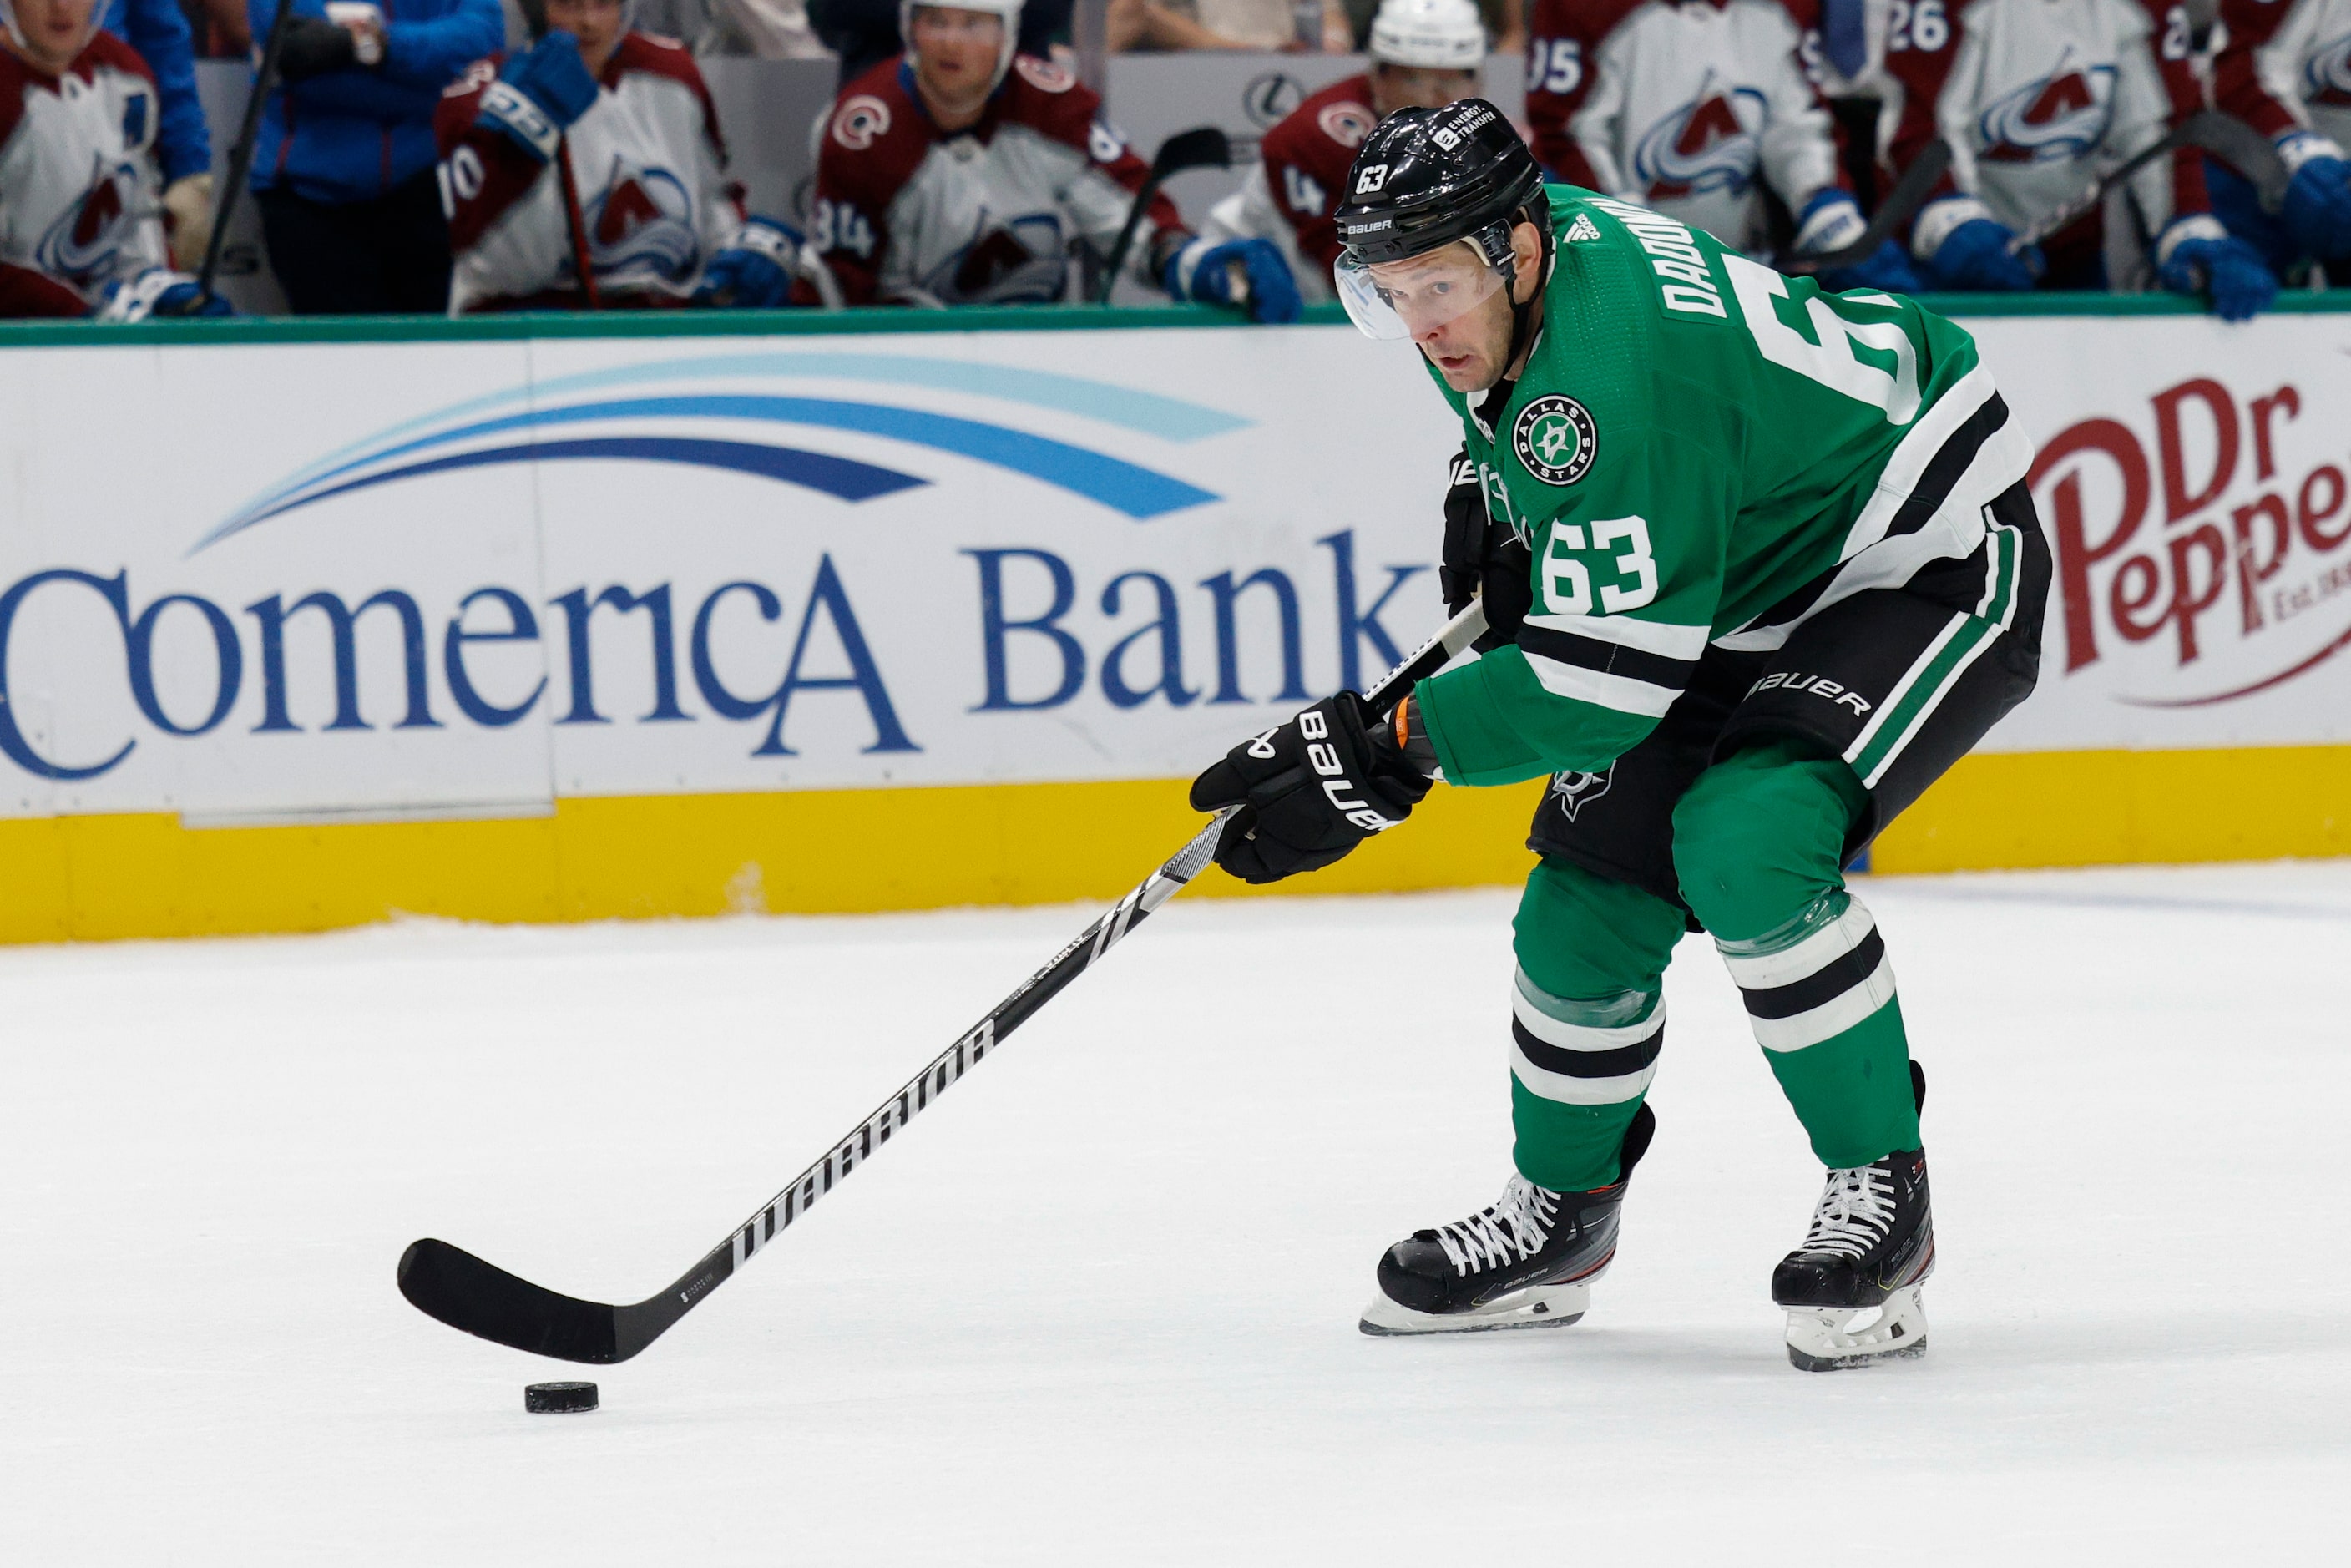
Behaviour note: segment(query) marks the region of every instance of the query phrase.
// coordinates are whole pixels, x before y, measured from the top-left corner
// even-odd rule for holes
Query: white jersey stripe
[[[1874,494],[1847,536],[1839,559],[1848,560],[1883,540],[1897,512],[1915,490],[1931,461],[1958,430],[1997,393],[1989,369],[1980,363],[1936,400],[1896,447],[1882,467]],[[2014,428],[2012,418],[2004,429]]]
[[[1541,685],[1550,694],[1623,712],[1653,718],[1662,717],[1679,695],[1679,691],[1622,676],[1593,671],[1526,652],[1526,662]]]

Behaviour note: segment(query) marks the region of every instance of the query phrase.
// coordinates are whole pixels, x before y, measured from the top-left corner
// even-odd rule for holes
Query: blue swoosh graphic
[[[925,479],[831,455],[760,444],[683,437],[626,436],[534,443],[455,454],[367,475],[324,490],[313,491],[252,519],[256,523],[332,497],[427,474],[507,464],[548,461],[625,458],[729,469],[818,490],[853,503],[929,484]]]
[[[389,441],[443,423],[547,397],[684,376],[826,377],[967,392],[1069,413],[1180,444],[1249,427],[1253,422],[1197,403],[1100,381],[984,361],[876,353],[811,351],[684,358],[622,366],[537,382],[470,399],[398,423],[327,455],[248,502],[239,515],[269,505],[272,498],[350,465],[348,461]]]
[[[509,430],[604,419],[639,417],[693,417],[742,419],[812,425],[900,440],[954,453],[1029,476],[1143,520],[1219,498],[1214,493],[1110,455],[1007,427],[925,411],[843,401],[749,394],[682,394],[623,399],[517,413],[468,424],[381,450],[304,480],[297,494],[355,469],[428,448]],[[288,508],[290,496],[283,488],[221,525],[199,541],[191,554]]]

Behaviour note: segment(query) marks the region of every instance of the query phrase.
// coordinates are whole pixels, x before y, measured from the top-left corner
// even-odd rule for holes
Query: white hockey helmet
[[[1016,52],[1023,0],[901,0],[900,14],[902,45],[907,53],[913,53],[913,23],[916,10],[927,7],[979,12],[997,16],[1001,20],[1003,36],[991,88],[1001,83],[1010,66]]]
[[[1384,0],[1372,25],[1368,52],[1373,61],[1405,67],[1453,70],[1475,70],[1480,68],[1487,51],[1487,32],[1473,0]]]

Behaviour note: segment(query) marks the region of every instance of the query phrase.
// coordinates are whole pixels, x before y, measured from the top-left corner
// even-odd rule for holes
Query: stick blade
[[[427,1238],[412,1243],[397,1266],[400,1292],[420,1311],[454,1328],[530,1354],[578,1363],[607,1364],[628,1358],[640,1345],[624,1353],[619,1348],[618,1308],[560,1295],[521,1279],[444,1241]]]

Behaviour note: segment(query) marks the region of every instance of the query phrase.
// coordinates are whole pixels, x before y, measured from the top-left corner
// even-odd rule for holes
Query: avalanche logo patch
[[[1375,123],[1375,118],[1365,105],[1350,100],[1327,105],[1321,110],[1318,120],[1319,127],[1337,145],[1351,152],[1360,147]]]
[[[1053,94],[1068,92],[1076,83],[1076,78],[1065,68],[1055,62],[1025,55],[1016,55],[1014,62],[1015,68],[1022,78],[1040,91]]]
[[[832,133],[838,142],[849,151],[861,152],[871,147],[876,140],[889,131],[893,117],[886,103],[875,97],[862,94],[843,100],[833,118]]]
[[[1585,407],[1572,398],[1552,393],[1531,401],[1521,411],[1513,431],[1513,446],[1520,462],[1530,474],[1545,484],[1563,486],[1578,481],[1589,471],[1596,456],[1596,425]]]

